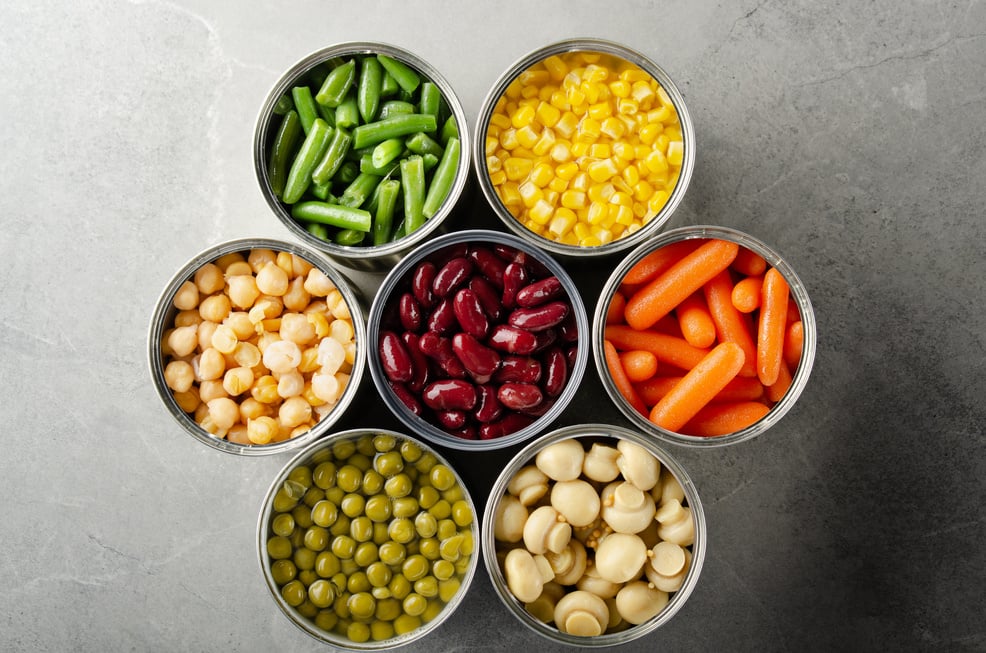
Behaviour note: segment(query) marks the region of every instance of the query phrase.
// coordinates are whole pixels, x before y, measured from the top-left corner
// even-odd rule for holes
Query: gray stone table
[[[790,650],[986,650],[982,603],[986,584],[984,348],[986,149],[986,3],[929,1],[561,2],[351,2],[238,3],[201,0],[39,2],[7,0],[0,5],[0,271],[0,396],[3,400],[0,463],[0,651],[324,651],[277,612],[259,573],[253,542],[260,499],[287,456],[241,459],[208,449],[187,436],[169,417],[151,386],[144,344],[157,295],[180,266],[208,245],[243,236],[291,237],[263,203],[251,162],[252,133],[260,103],[282,71],[311,51],[343,40],[376,40],[407,48],[443,70],[473,122],[488,89],[505,68],[535,47],[573,36],[595,36],[624,43],[660,63],[679,85],[696,124],[697,160],[690,189],[670,225],[715,224],[738,228],[766,241],[789,260],[809,288],[820,330],[815,368],[799,404],[772,430],[752,443],[706,451],[672,449],[702,493],[709,527],[708,555],[694,595],[671,622],[625,650],[785,651]],[[500,604],[482,566],[465,602],[447,623],[407,651],[561,650],[522,628]],[[557,424],[597,420],[623,424],[590,366],[578,401]],[[509,451],[490,457],[455,457],[481,504]],[[384,411],[367,376],[359,402],[342,426],[398,426]],[[593,303],[605,276],[583,264],[571,266],[588,303]],[[462,223],[502,228],[477,194]]]

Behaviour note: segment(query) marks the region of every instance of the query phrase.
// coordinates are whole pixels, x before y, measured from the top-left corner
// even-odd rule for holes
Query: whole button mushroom
[[[605,630],[609,622],[609,610],[604,600],[598,596],[589,592],[578,590],[567,594],[559,600],[555,608],[554,619],[556,625],[560,631],[573,635],[590,637],[602,634]]]
[[[662,468],[658,484],[650,491],[656,503],[660,505],[672,499],[676,499],[680,502],[684,501],[684,491],[680,484],[673,474],[666,468]]]
[[[522,602],[527,603],[534,601],[541,595],[545,583],[551,580],[554,575],[546,559],[542,555],[535,556],[523,548],[518,548],[510,551],[507,555],[504,562],[504,570],[508,587],[513,595]]]
[[[544,623],[548,623],[554,620],[554,611],[558,601],[566,594],[565,589],[558,581],[557,576],[555,580],[545,583],[541,593],[534,601],[525,603],[525,610],[535,618]]]
[[[586,568],[584,575],[575,583],[578,590],[586,591],[605,599],[615,597],[623,583],[616,583],[605,579],[600,576],[596,565],[591,565]]]
[[[583,462],[583,474],[591,480],[606,483],[612,481],[620,474],[620,470],[616,463],[621,454],[618,449],[598,443],[594,443],[585,455]]]
[[[569,481],[578,478],[582,471],[582,466],[585,454],[581,444],[576,439],[569,439],[554,443],[540,450],[536,456],[535,461],[537,467],[549,477],[556,481]]]
[[[673,499],[663,504],[657,511],[655,517],[660,524],[658,533],[662,539],[683,546],[688,546],[694,543],[694,524],[691,513],[690,508],[682,505],[678,500]]]
[[[637,625],[646,622],[661,612],[668,603],[668,596],[667,592],[652,588],[645,581],[634,581],[624,586],[616,596],[616,607],[622,618],[631,624]]]
[[[525,523],[523,531],[523,540],[526,547],[532,554],[543,554],[548,551],[559,553],[565,549],[571,539],[572,528],[552,506],[541,506],[532,512]]]
[[[573,585],[584,575],[587,565],[587,556],[585,548],[578,540],[572,539],[564,550],[560,553],[548,552],[544,554],[555,574],[555,582],[564,585]]]
[[[641,539],[636,535],[623,533],[613,533],[603,538],[597,548],[595,558],[595,567],[600,577],[615,583],[624,583],[640,576],[644,564],[647,560],[647,548]]]
[[[569,481],[561,481],[554,484],[550,494],[551,505],[574,527],[583,527],[589,525],[599,516],[600,506],[600,497],[595,488],[587,482],[580,479]]]
[[[603,489],[601,515],[605,522],[615,531],[621,533],[638,533],[648,527],[654,519],[655,509],[653,497],[629,482],[611,483]]]
[[[620,455],[616,462],[625,480],[631,483],[641,490],[646,491],[650,490],[657,484],[661,469],[660,462],[649,452],[641,446],[623,439],[617,445]]]
[[[691,552],[687,549],[671,542],[660,542],[651,549],[649,564],[645,565],[644,569],[647,579],[656,589],[668,592],[674,592],[681,588],[691,563]]]
[[[514,496],[509,494],[502,497],[496,509],[494,519],[494,538],[500,541],[514,543],[521,541],[525,524],[528,518],[528,509]]]
[[[519,470],[511,479],[506,490],[512,495],[516,496],[524,506],[529,506],[534,504],[548,492],[548,476],[535,465],[528,465]]]

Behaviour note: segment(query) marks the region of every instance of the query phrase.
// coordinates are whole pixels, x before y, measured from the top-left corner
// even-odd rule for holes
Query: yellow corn
[[[528,85],[541,86],[547,83],[550,79],[548,70],[530,69],[522,72],[518,77],[521,84],[526,86]]]
[[[593,201],[590,205],[588,210],[587,219],[590,224],[595,225],[601,223],[608,215],[608,206],[602,203]]]
[[[547,186],[554,177],[554,170],[551,165],[544,162],[540,162],[531,169],[529,177],[536,185],[543,188]]]
[[[642,142],[649,145],[654,143],[657,138],[663,131],[663,125],[660,123],[648,123],[640,128],[638,135],[641,141]]]
[[[573,179],[579,171],[578,164],[569,161],[556,167],[555,172],[556,177],[568,181]]]
[[[631,92],[631,85],[626,80],[618,79],[610,82],[609,87],[612,94],[617,97],[628,97]]]
[[[590,105],[588,108],[588,115],[593,119],[601,122],[612,115],[612,109],[609,103],[605,102],[598,102]]]
[[[535,117],[535,109],[527,105],[518,108],[511,117],[511,125],[517,129],[530,125],[533,121]]]
[[[560,207],[554,211],[554,216],[547,230],[556,236],[562,236],[569,232],[576,223],[577,217],[575,213],[570,209],[566,207]]]
[[[620,173],[624,181],[630,186],[634,186],[640,182],[640,175],[638,169],[632,165],[627,165]]]
[[[652,77],[643,70],[635,68],[627,68],[621,72],[619,78],[624,81],[632,83],[640,81],[649,81]]]
[[[647,112],[647,120],[651,123],[663,123],[671,117],[672,113],[670,107],[665,105]]]
[[[655,214],[659,212],[667,202],[669,195],[667,191],[659,190],[652,195],[647,204],[648,209]]]
[[[589,179],[586,173],[580,171],[570,180],[569,186],[571,189],[579,191],[587,191],[589,185]]]
[[[587,194],[591,202],[607,203],[616,190],[612,183],[604,183],[600,184],[595,184],[589,187]]]
[[[564,112],[556,123],[555,128],[557,132],[566,138],[571,138],[575,132],[579,124],[579,117],[569,110]]]
[[[633,115],[637,113],[639,109],[639,103],[635,100],[631,98],[620,98],[617,103],[617,109],[619,113],[626,115]]]
[[[589,164],[587,171],[591,180],[598,182],[605,182],[615,175],[618,171],[616,166],[612,159],[606,159]]]
[[[547,188],[554,192],[558,193],[562,192],[568,188],[568,181],[557,176],[556,171],[553,171],[554,176],[548,184]]]
[[[561,202],[562,206],[571,209],[576,209],[584,207],[586,204],[586,196],[585,192],[578,190],[566,190],[561,195]]]
[[[518,188],[522,202],[528,209],[534,206],[539,200],[543,199],[543,191],[530,181],[524,181]]]
[[[667,161],[672,166],[681,166],[683,157],[683,143],[679,140],[674,140],[669,143],[667,151]]]
[[[605,142],[595,143],[589,146],[588,155],[591,157],[599,159],[604,159],[611,156],[612,152],[610,144]]]
[[[491,155],[486,158],[488,172],[492,173],[503,169],[503,162],[499,157],[495,155]]]
[[[529,124],[518,129],[516,133],[519,146],[531,150],[540,138],[540,134]]]
[[[515,181],[523,181],[530,172],[533,166],[533,162],[529,159],[512,156],[503,161],[503,170],[508,180]]]
[[[502,131],[499,138],[501,147],[506,150],[512,150],[519,146],[517,138],[517,130],[511,127]]]
[[[504,182],[496,185],[498,193],[504,205],[510,208],[523,207],[523,201],[519,192],[518,184],[511,182]]]
[[[531,221],[540,226],[546,226],[554,213],[554,207],[549,201],[542,199],[537,201],[535,205],[529,210],[528,215]]]
[[[509,128],[511,126],[511,122],[510,118],[506,115],[502,113],[495,113],[491,116],[490,121],[491,125],[496,127],[501,130]]]
[[[617,141],[626,133],[627,129],[626,125],[618,118],[611,115],[606,117],[601,121],[600,132],[604,135],[615,141]]]
[[[653,187],[647,180],[641,180],[632,185],[633,194],[633,198],[639,202],[641,201],[646,202],[653,194],[655,189]]]
[[[515,99],[520,96],[522,85],[519,79],[515,79],[510,82],[505,90],[505,97]]]
[[[559,89],[551,92],[549,103],[560,111],[570,111],[571,105],[567,98],[567,93],[563,90]]]
[[[572,158],[571,151],[568,142],[559,142],[557,140],[550,150],[550,158],[557,163],[563,164]]]
[[[635,101],[642,105],[648,102],[652,102],[657,96],[654,90],[648,82],[644,81],[638,81],[633,84],[631,95]]]
[[[549,153],[554,146],[557,140],[552,130],[546,127],[542,131],[538,141],[534,145],[532,148],[532,154],[538,158],[542,158]]]
[[[644,162],[649,171],[656,173],[659,173],[667,170],[668,166],[668,162],[664,154],[659,150],[655,149],[647,156]]]
[[[502,170],[491,172],[490,176],[490,180],[491,184],[495,186],[499,186],[503,184],[507,179],[506,173]]]
[[[521,95],[523,99],[531,99],[539,97],[539,88],[536,86],[524,86],[521,91]]]
[[[542,62],[547,72],[554,81],[559,81],[563,79],[570,69],[568,65],[559,55],[551,55]]]
[[[585,117],[578,125],[576,140],[589,143],[594,142],[598,139],[601,133],[601,125],[598,121],[590,117]]]

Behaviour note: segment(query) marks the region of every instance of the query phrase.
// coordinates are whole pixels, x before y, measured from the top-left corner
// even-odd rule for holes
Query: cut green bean
[[[319,163],[312,173],[313,182],[324,183],[332,179],[344,161],[352,142],[351,134],[346,129],[336,128],[332,136],[331,141]]]
[[[300,120],[297,112],[291,108],[284,116],[280,125],[272,146],[268,166],[268,172],[272,190],[277,198],[282,195],[290,166],[290,157],[302,132]]]
[[[371,123],[358,126],[353,131],[353,146],[359,148],[374,145],[390,138],[399,137],[421,131],[427,132],[435,130],[437,124],[434,116],[425,114],[399,114]]]
[[[381,84],[381,97],[390,97],[396,94],[401,89],[395,78],[387,71],[383,69]]]
[[[419,109],[420,113],[434,115],[437,119],[441,107],[442,99],[441,92],[437,85],[430,81],[426,81],[421,84],[420,93]]]
[[[322,201],[326,201],[330,194],[332,184],[330,180],[324,184],[318,184],[313,182],[310,188],[310,192],[313,196]]]
[[[424,132],[418,132],[408,137],[405,141],[406,146],[411,152],[422,155],[430,153],[438,157],[443,156],[444,147]]]
[[[435,154],[429,153],[422,155],[424,169],[426,173],[430,171],[437,166],[440,160]]]
[[[370,212],[361,209],[348,207],[317,201],[307,201],[295,204],[292,208],[292,215],[295,219],[310,222],[314,222],[343,229],[353,229],[366,232],[370,230],[372,220]]]
[[[355,59],[351,59],[336,67],[328,74],[315,97],[317,102],[329,107],[336,107],[344,100],[354,82],[356,74],[356,64]]]
[[[412,114],[417,112],[417,108],[411,103],[398,100],[388,100],[382,104],[379,116],[381,120],[395,115],[404,114]]]
[[[399,165],[399,161],[394,160],[380,167],[375,166],[372,160],[372,154],[365,154],[360,158],[359,165],[359,172],[371,174],[381,177],[389,176]]]
[[[404,142],[398,138],[393,138],[382,142],[376,145],[372,150],[371,159],[374,166],[378,168],[382,168],[396,159],[404,152]]]
[[[377,58],[385,69],[392,75],[402,89],[408,93],[413,93],[417,88],[421,82],[420,77],[416,71],[407,65],[389,56],[382,54],[378,54]]]
[[[312,181],[312,172],[323,156],[330,142],[333,128],[320,118],[316,118],[290,168],[285,184],[282,200],[289,205],[299,201]]]
[[[305,225],[306,230],[311,234],[322,240],[328,240],[329,236],[329,232],[326,225],[314,222],[310,222]]]
[[[381,180],[379,176],[366,173],[359,173],[357,177],[346,187],[339,199],[339,205],[355,208],[359,207],[365,203]]]
[[[449,116],[449,118],[444,122],[441,130],[440,139],[443,145],[447,144],[450,138],[454,137],[458,138],[459,136],[458,126],[454,116]]]
[[[359,162],[347,160],[343,162],[335,178],[341,182],[347,184],[353,181],[359,174]]]
[[[342,229],[335,234],[335,243],[344,246],[355,246],[361,244],[366,235],[366,232],[353,229]]]
[[[294,108],[294,104],[290,96],[286,94],[279,97],[273,108],[273,113],[276,115],[285,115]]]
[[[315,102],[315,106],[319,116],[331,126],[335,127],[335,109],[323,105]]]
[[[335,126],[348,129],[358,126],[360,122],[356,95],[354,92],[347,95],[345,99],[335,108]]]
[[[317,109],[309,87],[305,86],[298,86],[292,88],[291,92],[293,101],[300,118],[303,131],[308,134],[315,119],[319,117]]]
[[[458,138],[452,137],[449,141],[444,154],[432,177],[422,209],[424,218],[430,218],[436,214],[450,192],[457,171],[460,155],[461,146]]]
[[[404,212],[407,234],[412,233],[423,225],[424,219],[422,210],[425,197],[425,172],[422,157],[418,155],[412,155],[401,161],[400,167],[401,171],[401,184],[403,189],[404,203]]]
[[[364,57],[361,62],[357,93],[357,106],[364,123],[368,123],[374,121],[380,106],[383,69],[379,61],[374,57]]]
[[[372,229],[373,241],[374,246],[385,244],[391,240],[391,233],[393,222],[394,210],[400,190],[400,183],[392,178],[379,183],[376,201],[377,202]]]

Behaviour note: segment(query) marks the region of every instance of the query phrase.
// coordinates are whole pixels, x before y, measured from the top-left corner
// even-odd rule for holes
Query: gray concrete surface
[[[0,345],[3,449],[0,455],[0,651],[199,651],[324,650],[277,613],[260,575],[253,544],[260,499],[285,458],[241,459],[206,449],[173,424],[152,389],[144,350],[148,321],[159,293],[179,266],[207,246],[241,236],[290,237],[272,218],[258,191],[251,162],[251,140],[258,107],[281,71],[312,50],[344,40],[381,40],[412,50],[444,71],[472,121],[488,88],[506,66],[535,47],[573,36],[597,36],[625,43],[659,62],[679,84],[695,120],[699,151],[691,187],[672,224],[725,224],[759,237],[788,258],[810,290],[820,327],[815,369],[799,404],[768,434],[748,444],[706,452],[673,448],[704,497],[710,533],[709,554],[694,596],[671,622],[626,651],[986,650],[982,603],[986,572],[984,401],[986,134],[986,2],[811,2],[454,2],[258,3],[139,1],[34,2],[10,0],[0,5],[0,158],[4,191],[0,195]],[[481,570],[463,606],[440,630],[407,651],[557,650],[514,623]],[[503,459],[462,455],[456,459],[481,502]],[[369,385],[346,426],[392,426]],[[558,422],[623,421],[605,401],[579,402]],[[572,266],[590,303],[602,284],[597,271]],[[477,194],[468,222],[498,228]],[[589,369],[581,397],[601,397],[598,377]]]

